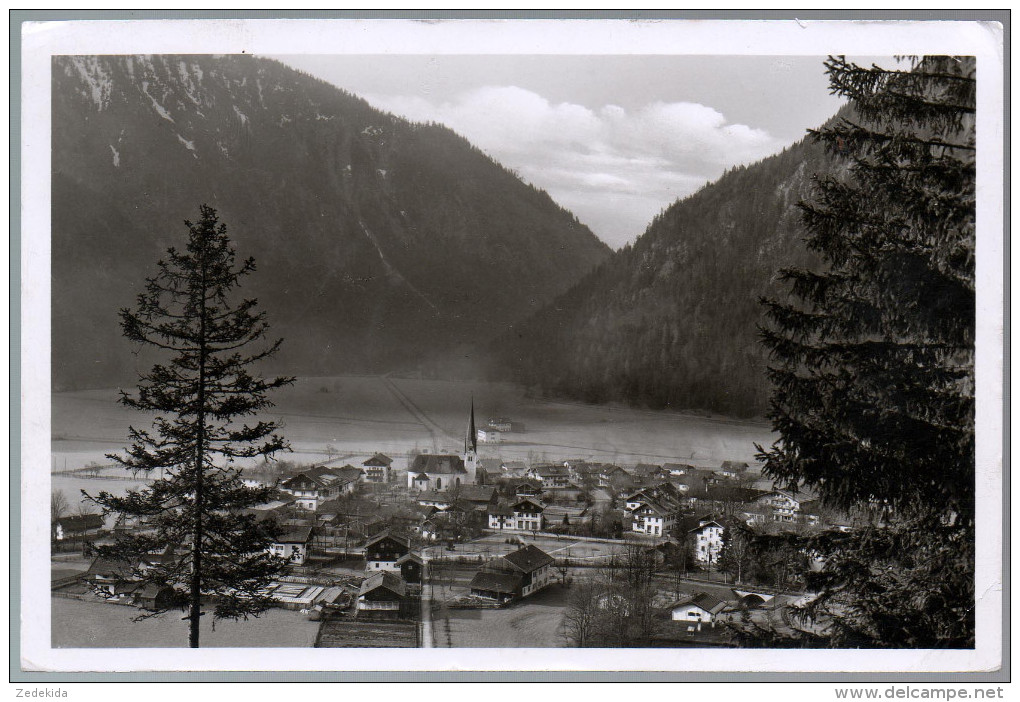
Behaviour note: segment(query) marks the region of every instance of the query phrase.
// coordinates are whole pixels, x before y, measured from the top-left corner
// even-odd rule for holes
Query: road
[[[431,577],[429,571],[429,565],[426,560],[422,566],[421,580],[422,584],[420,601],[421,607],[421,636],[420,647],[425,648],[434,648],[432,613],[431,611],[432,593]]]

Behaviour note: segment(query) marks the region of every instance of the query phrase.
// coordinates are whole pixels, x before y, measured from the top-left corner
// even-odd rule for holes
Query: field
[[[357,462],[379,450],[393,456],[397,470],[405,468],[409,451],[462,451],[472,397],[479,425],[490,416],[506,416],[525,425],[525,433],[508,434],[506,443],[480,446],[480,455],[508,460],[546,460],[577,458],[623,463],[680,461],[715,467],[723,460],[753,461],[754,443],[770,444],[772,437],[767,424],[696,414],[548,401],[526,397],[522,388],[507,384],[420,380],[367,376],[349,376],[330,378],[305,378],[275,394],[276,407],[264,414],[266,419],[279,419],[295,452],[284,459],[308,462],[325,460],[329,449],[342,461]],[[109,463],[104,454],[124,447],[129,424],[145,427],[147,418],[116,403],[115,389],[57,393],[53,395],[51,468],[58,470],[78,468],[92,461]]]
[[[52,644],[55,648],[110,647],[188,647],[188,623],[181,620],[181,614],[172,614],[139,622],[131,621],[139,612],[137,608],[101,602],[91,602],[61,598],[51,598]],[[246,621],[226,621],[213,625],[210,617],[203,617],[201,641],[203,647],[312,647],[320,624],[295,611],[274,609],[257,618]]]

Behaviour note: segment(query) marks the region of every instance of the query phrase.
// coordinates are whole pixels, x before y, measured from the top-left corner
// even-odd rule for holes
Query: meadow
[[[523,388],[509,384],[408,379],[378,376],[302,377],[292,386],[274,393],[275,407],[264,413],[262,418],[279,420],[294,452],[279,455],[279,459],[308,464],[329,459],[356,464],[379,450],[395,458],[397,471],[405,468],[408,453],[433,451],[458,452],[463,449],[472,399],[479,427],[490,417],[507,417],[524,425],[525,432],[506,434],[503,444],[480,444],[479,453],[484,457],[531,461],[579,458],[623,464],[677,462],[716,467],[724,460],[754,461],[755,443],[768,444],[774,438],[767,423],[737,420],[708,414],[645,410],[611,405],[590,405],[528,397]],[[104,455],[126,446],[128,426],[147,427],[151,418],[118,404],[116,389],[54,393],[53,397],[51,469],[60,470],[79,468],[91,462],[111,463]],[[82,483],[111,483],[101,489],[123,489],[119,481],[94,481],[62,478],[70,490]]]

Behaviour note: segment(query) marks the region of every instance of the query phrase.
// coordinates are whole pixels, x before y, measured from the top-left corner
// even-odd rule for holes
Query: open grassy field
[[[480,446],[481,455],[509,460],[544,460],[579,458],[623,463],[680,461],[714,467],[724,460],[753,460],[755,442],[770,444],[772,436],[766,424],[698,414],[557,402],[526,397],[522,388],[508,384],[422,380],[365,376],[348,376],[332,378],[305,378],[275,394],[276,407],[265,413],[265,418],[280,420],[295,452],[284,459],[310,462],[324,460],[329,446],[346,462],[356,462],[378,450],[395,457],[397,470],[405,467],[408,451],[460,451],[463,446],[470,403],[473,397],[480,426],[490,416],[505,416],[524,424],[526,432],[506,435],[506,443]],[[148,418],[118,404],[116,389],[58,393],[53,395],[52,426],[53,469],[82,467],[90,461],[109,462],[102,454],[125,446],[128,425],[147,426]]]
[[[137,622],[131,620],[140,613],[137,608],[101,602],[91,602],[61,598],[51,598],[52,634],[52,646],[57,648],[112,647],[188,647],[188,622],[182,621],[179,613]],[[311,621],[297,611],[273,609],[258,618],[245,621],[224,621],[213,626],[212,617],[203,617],[201,640],[202,647],[312,647],[320,624]]]

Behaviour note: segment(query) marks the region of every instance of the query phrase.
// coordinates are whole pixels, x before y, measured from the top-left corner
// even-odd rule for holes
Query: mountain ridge
[[[129,305],[163,250],[184,238],[183,219],[196,217],[201,202],[217,208],[241,256],[254,255],[261,270],[248,283],[267,311],[274,332],[288,339],[276,363],[302,374],[425,368],[468,354],[557,294],[610,253],[607,246],[543,191],[526,184],[460,136],[440,125],[413,123],[374,109],[359,97],[275,61],[246,56],[175,56],[55,57],[53,61],[53,315],[53,375],[55,387],[86,387],[126,381],[125,369],[142,363],[120,337],[115,310]]]
[[[641,236],[593,268],[570,289],[489,346],[491,377],[523,383],[536,393],[597,403],[611,401],[658,409],[705,410],[738,417],[761,417],[766,413],[770,389],[765,374],[766,352],[758,342],[757,327],[762,320],[760,297],[786,297],[787,291],[778,278],[783,267],[816,267],[819,262],[802,241],[804,234],[796,203],[810,196],[813,176],[843,168],[808,136],[781,152],[746,166],[737,166],[689,196],[676,201],[656,217]],[[845,107],[832,120],[847,114]]]

